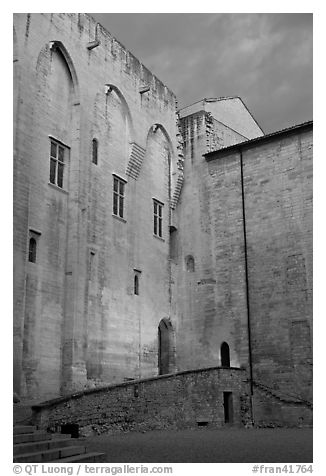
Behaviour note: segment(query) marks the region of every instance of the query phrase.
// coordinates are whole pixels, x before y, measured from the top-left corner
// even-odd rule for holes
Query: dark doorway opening
[[[233,423],[233,403],[232,392],[223,392],[223,396],[224,414],[224,422],[227,423]]]
[[[221,346],[221,365],[224,367],[230,367],[230,352],[229,345],[225,342],[223,342]]]
[[[167,319],[161,319],[158,329],[158,361],[159,375],[167,374],[172,371],[173,361],[173,330],[171,322]]]
[[[69,423],[67,424],[61,425],[61,433],[64,434],[70,434],[72,438],[79,438],[79,424]]]

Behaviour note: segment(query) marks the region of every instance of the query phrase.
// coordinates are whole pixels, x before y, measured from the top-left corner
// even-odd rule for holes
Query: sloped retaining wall
[[[232,392],[232,422],[237,425],[246,425],[250,420],[250,409],[246,371],[238,368],[211,368],[191,371],[187,371],[146,379],[137,380],[86,391],[63,397],[33,406],[33,423],[44,429],[53,428],[70,423],[79,425],[81,434],[106,433],[135,430],[140,431],[144,430],[174,428],[174,429],[195,427],[208,424],[212,426],[219,427],[225,425],[224,398],[224,392]]]
[[[254,396],[253,401],[255,426],[260,427],[312,427],[313,423],[313,407],[311,402],[297,399],[298,398],[278,393],[267,387],[265,387],[254,382]]]

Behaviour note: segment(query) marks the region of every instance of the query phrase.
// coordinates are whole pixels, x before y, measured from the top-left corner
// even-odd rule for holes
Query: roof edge
[[[264,135],[251,139],[219,149],[203,154],[207,161],[214,159],[216,155],[220,155],[224,152],[229,152],[239,150],[239,151],[250,147],[259,143],[267,142],[274,138],[274,137],[292,134],[301,129],[302,130],[306,129],[313,128],[313,120],[312,120],[299,124],[277,131]]]
[[[106,27],[89,13],[80,13],[83,15],[87,17],[93,21],[96,24],[100,25],[101,29],[113,39],[114,41],[120,45],[120,48],[130,55],[144,67],[158,82],[162,84],[162,86],[166,88],[176,100],[177,96],[172,89],[151,70],[129,49],[122,44],[120,40],[109,31],[107,27]]]

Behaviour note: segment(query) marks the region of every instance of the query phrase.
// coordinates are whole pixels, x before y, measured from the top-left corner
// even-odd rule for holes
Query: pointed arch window
[[[225,342],[224,341],[221,345],[221,366],[226,367],[230,367],[230,352],[229,345]]]
[[[159,375],[167,374],[173,371],[175,367],[175,356],[173,346],[173,329],[171,321],[167,318],[163,318],[160,322],[158,328],[158,371]]]
[[[40,233],[32,230],[29,231],[29,236],[28,255],[28,261],[32,263],[36,263],[37,259],[37,250]]]

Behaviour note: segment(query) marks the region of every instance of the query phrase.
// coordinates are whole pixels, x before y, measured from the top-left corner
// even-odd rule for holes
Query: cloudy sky
[[[175,13],[91,13],[98,21],[177,95],[179,108],[193,103],[205,97],[240,96],[266,133],[277,130],[312,119],[312,14],[292,13],[235,14]]]

